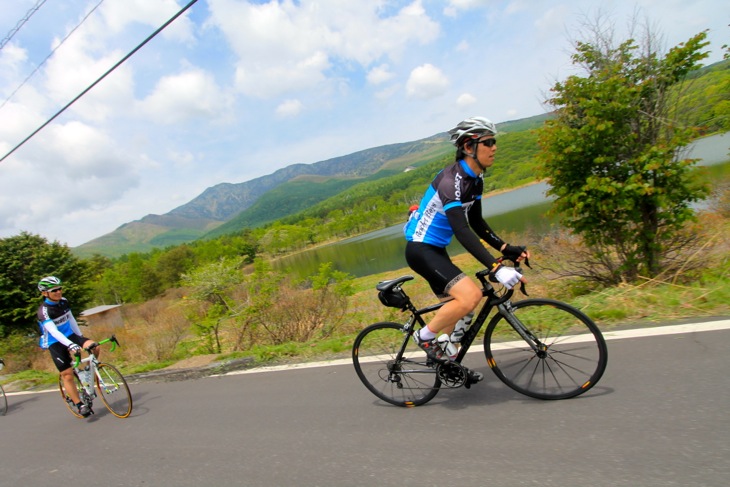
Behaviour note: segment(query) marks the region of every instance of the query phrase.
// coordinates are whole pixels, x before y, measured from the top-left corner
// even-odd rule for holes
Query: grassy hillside
[[[256,203],[216,229],[208,233],[205,237],[211,238],[229,233],[234,233],[247,228],[256,227],[303,212],[319,203],[342,194],[358,185],[391,177],[404,172],[408,168],[421,167],[454,151],[452,147],[443,136],[438,140],[426,142],[428,148],[387,161],[378,172],[369,176],[357,178],[328,178],[304,176],[283,184],[262,196]]]
[[[343,179],[339,178],[317,180],[310,177],[297,179],[284,184],[266,193],[252,206],[224,224],[207,234],[206,239],[263,225],[279,220],[290,223],[317,215],[321,216],[342,207],[352,209],[353,201],[365,201],[374,196],[386,199],[398,191],[417,181],[414,191],[406,191],[403,201],[411,201],[438,169],[451,160],[455,148],[447,139],[447,134],[443,133],[423,141],[428,147],[387,161],[378,172],[368,177]],[[534,166],[530,161],[538,149],[536,139],[531,130],[539,127],[550,116],[546,114],[526,119],[499,124],[500,135],[499,156],[504,163],[492,169],[487,177],[487,190],[516,186],[534,180]],[[425,178],[416,179],[414,175],[399,177],[408,168],[419,168],[429,165]],[[387,185],[390,192],[383,190],[382,179],[395,178],[392,185]]]

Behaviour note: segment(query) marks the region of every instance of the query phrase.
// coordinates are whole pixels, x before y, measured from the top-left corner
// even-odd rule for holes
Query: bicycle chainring
[[[463,386],[467,380],[467,370],[459,364],[455,362],[446,362],[438,365],[437,374],[442,384],[443,385],[448,388],[457,388]]]

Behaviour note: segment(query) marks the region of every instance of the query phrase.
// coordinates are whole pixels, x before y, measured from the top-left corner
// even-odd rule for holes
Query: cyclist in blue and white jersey
[[[436,337],[443,333],[451,334],[458,320],[474,310],[482,298],[481,288],[452,262],[446,250],[453,236],[508,289],[525,279],[513,268],[500,265],[480,241],[480,239],[511,260],[520,261],[531,256],[525,248],[508,244],[498,237],[482,217],[483,172],[493,164],[497,146],[495,124],[483,117],[472,117],[461,122],[449,132],[451,141],[456,147],[455,162],[438,173],[424,195],[417,210],[412,212],[404,229],[407,242],[405,256],[409,266],[428,281],[433,291],[439,299],[454,298],[437,311],[428,325],[413,335],[416,342],[432,359],[443,360],[443,352],[436,342]],[[484,377],[481,373],[469,371],[470,381],[475,382]]]
[[[44,298],[38,309],[37,318],[41,333],[40,344],[41,348],[48,349],[55,365],[59,371],[64,384],[65,391],[77,406],[80,414],[85,417],[91,414],[90,408],[81,402],[74,379],[73,368],[73,356],[84,348],[89,348],[96,343],[83,336],[77,322],[72,313],[68,300],[62,297],[62,281],[52,275],[39,280],[38,288]],[[99,356],[99,349],[97,345],[93,350],[97,357]]]

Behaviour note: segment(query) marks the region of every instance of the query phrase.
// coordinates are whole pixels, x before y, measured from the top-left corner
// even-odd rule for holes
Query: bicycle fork
[[[500,313],[512,327],[532,349],[538,358],[542,359],[547,357],[548,350],[548,346],[534,335],[514,314],[511,302],[508,301],[497,306]]]

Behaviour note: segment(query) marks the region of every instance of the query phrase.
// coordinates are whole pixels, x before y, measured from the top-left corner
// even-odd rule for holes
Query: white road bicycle
[[[80,353],[76,355],[74,366],[74,380],[81,400],[93,413],[93,401],[97,396],[97,392],[105,406],[113,415],[119,418],[126,418],[131,414],[133,405],[132,396],[126,381],[117,368],[110,364],[98,361],[92,350],[96,345],[101,345],[109,342],[113,344],[110,351],[114,351],[119,343],[113,334],[111,337],[103,340],[85,349],[89,353],[88,357],[81,359]],[[65,390],[63,380],[59,376],[59,389],[69,411],[78,418],[82,418],[76,406]]]

